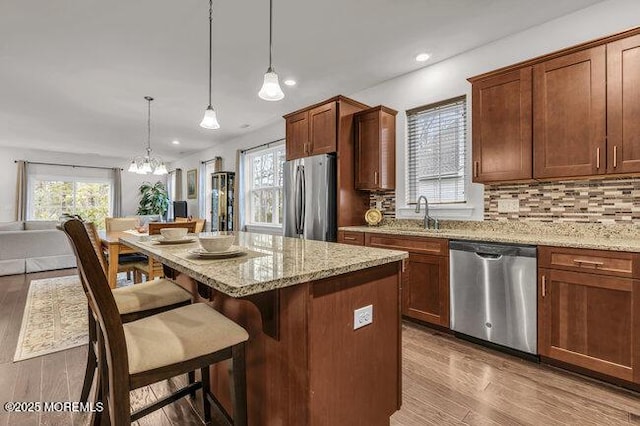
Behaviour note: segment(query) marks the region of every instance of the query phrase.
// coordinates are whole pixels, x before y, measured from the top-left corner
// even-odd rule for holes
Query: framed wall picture
[[[197,199],[198,189],[197,169],[193,169],[188,171],[187,172],[187,199]]]

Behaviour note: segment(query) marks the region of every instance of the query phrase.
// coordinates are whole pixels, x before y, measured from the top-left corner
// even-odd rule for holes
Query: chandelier
[[[146,95],[144,99],[148,102],[147,136],[147,142],[146,155],[134,157],[131,161],[128,171],[139,174],[145,174],[164,175],[168,173],[166,166],[160,157],[152,157],[151,140],[151,102],[155,99]]]

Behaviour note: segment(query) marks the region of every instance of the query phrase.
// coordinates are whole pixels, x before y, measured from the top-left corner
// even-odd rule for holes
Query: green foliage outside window
[[[37,220],[58,220],[63,214],[80,216],[84,219],[95,223],[100,228],[104,227],[104,218],[109,216],[111,187],[109,183],[96,183],[76,181],[50,181],[42,180],[35,182],[32,202],[33,208],[32,219]]]

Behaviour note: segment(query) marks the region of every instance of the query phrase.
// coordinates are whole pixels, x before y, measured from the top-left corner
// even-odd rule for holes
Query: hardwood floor
[[[567,372],[527,361],[487,349],[420,326],[405,324],[403,328],[403,407],[392,416],[392,426],[458,424],[481,425],[558,425],[562,424],[591,425],[640,424],[640,395]],[[57,401],[78,400],[85,366],[86,347],[80,347],[16,363],[12,362],[30,280],[72,274],[71,270],[35,274],[0,277],[0,402],[13,401]],[[137,425],[200,425],[201,407],[193,406],[191,400],[183,399],[137,421]],[[89,416],[69,413],[13,414],[0,409],[0,425],[85,425]],[[132,404],[136,407],[152,401],[184,383],[183,376],[132,392]]]

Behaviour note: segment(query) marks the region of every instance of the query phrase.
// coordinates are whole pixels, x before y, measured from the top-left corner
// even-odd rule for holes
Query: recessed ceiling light
[[[419,62],[423,62],[427,61],[430,57],[431,56],[427,53],[419,53],[415,58],[415,60]]]
[[[292,79],[288,79],[284,81],[284,84],[288,86],[294,86],[298,83],[294,80]]]
[[[180,141],[178,140],[173,140],[172,143],[174,145],[179,145],[180,143]]]

